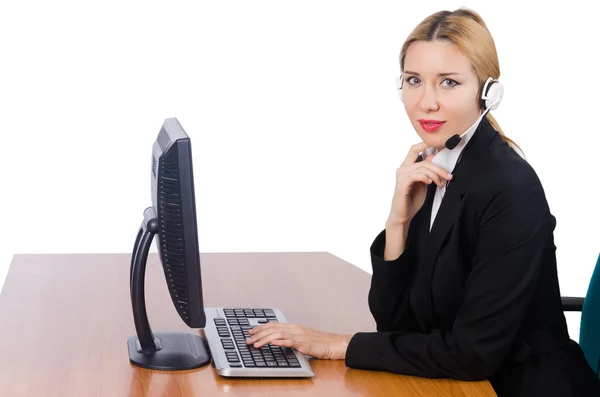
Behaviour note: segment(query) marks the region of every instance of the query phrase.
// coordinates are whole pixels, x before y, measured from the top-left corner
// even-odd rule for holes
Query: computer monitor
[[[176,118],[170,118],[165,120],[152,149],[151,176],[152,206],[145,210],[142,224],[136,238],[131,260],[130,281],[131,301],[135,326],[137,334],[128,338],[130,362],[140,367],[161,370],[181,370],[201,367],[209,363],[212,358],[205,338],[198,334],[171,332],[152,332],[146,310],[144,289],[146,262],[153,238],[157,237],[156,242],[168,289],[173,303],[182,320],[191,328],[205,328],[206,320],[203,302],[200,259],[197,230],[191,145],[190,139]]]

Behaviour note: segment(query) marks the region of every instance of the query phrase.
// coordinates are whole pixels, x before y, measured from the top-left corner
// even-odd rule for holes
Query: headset
[[[473,125],[461,135],[455,134],[446,141],[445,146],[450,150],[455,148],[461,141],[462,137],[478,125],[481,120],[490,110],[494,110],[498,108],[502,100],[504,92],[504,86],[496,79],[489,77],[486,81],[483,87],[481,96],[480,105],[484,111]],[[396,88],[400,99],[403,103],[403,96],[402,92],[403,82],[403,75],[402,75],[396,79]]]

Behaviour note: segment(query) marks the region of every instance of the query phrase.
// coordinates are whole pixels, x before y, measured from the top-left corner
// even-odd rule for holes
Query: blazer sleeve
[[[461,380],[484,380],[497,372],[509,354],[531,302],[540,270],[546,255],[554,255],[555,246],[549,242],[554,228],[554,219],[550,214],[541,185],[530,180],[522,183],[510,182],[511,186],[503,186],[476,205],[479,219],[479,233],[470,273],[466,278],[464,299],[451,330],[435,330],[429,334],[398,332],[357,333],[352,337],[347,350],[345,362],[348,367],[383,371],[429,378],[449,378]]]
[[[395,330],[408,332],[417,330],[417,323],[412,311],[409,301],[409,292],[415,259],[415,248],[411,238],[410,228],[405,250],[397,259],[389,261],[383,260],[386,241],[386,230],[384,229],[375,239],[370,249],[372,268],[371,284],[368,296],[368,304],[376,323],[376,328],[378,332]]]
[[[369,307],[376,323],[377,332],[396,330],[395,331],[418,332],[418,324],[411,308],[409,300],[410,287],[416,260],[416,247],[415,243],[414,218],[409,227],[405,250],[397,259],[389,261],[383,260],[386,243],[386,233],[385,229],[376,237],[370,248],[372,271],[371,283],[368,298]],[[418,155],[416,162],[423,161],[422,155]]]

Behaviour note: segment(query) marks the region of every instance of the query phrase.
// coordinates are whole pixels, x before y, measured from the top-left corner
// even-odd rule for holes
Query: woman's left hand
[[[281,346],[293,348],[302,353],[320,359],[345,359],[347,347],[353,335],[343,335],[319,331],[314,330],[300,325],[294,324],[274,322],[269,323],[258,326],[249,331],[250,339],[245,340],[247,344],[254,344],[255,348],[259,348],[270,343],[277,346]]]

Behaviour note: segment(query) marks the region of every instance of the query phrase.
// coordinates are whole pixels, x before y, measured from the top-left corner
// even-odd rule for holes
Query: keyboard
[[[269,344],[257,349],[252,345],[247,345],[245,341],[249,336],[248,331],[261,324],[274,321],[287,322],[281,311],[276,308],[237,308],[205,307],[206,323],[204,331],[212,357],[212,364],[219,375],[230,377],[309,377],[314,376],[310,363],[305,355],[293,349]]]

